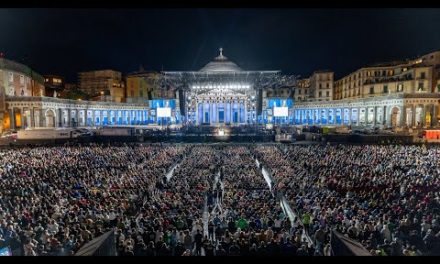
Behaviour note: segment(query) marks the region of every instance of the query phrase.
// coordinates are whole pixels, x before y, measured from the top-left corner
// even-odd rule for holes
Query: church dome
[[[239,67],[233,62],[228,60],[229,59],[222,54],[223,49],[221,47],[220,49],[220,55],[214,58],[214,60],[205,65],[201,70],[200,68],[200,72],[238,72],[243,70]]]

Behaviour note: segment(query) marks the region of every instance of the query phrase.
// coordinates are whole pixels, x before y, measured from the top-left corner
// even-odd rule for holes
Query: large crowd
[[[220,211],[212,211],[210,226],[220,254],[238,255],[272,255],[276,254],[295,255],[297,246],[301,246],[301,240],[293,235],[289,219],[280,206],[276,198],[271,192],[255,161],[254,156],[248,147],[238,146],[221,148],[222,165],[220,172],[220,180],[224,188],[224,194],[219,203]],[[309,252],[302,252],[308,255]]]
[[[363,244],[372,255],[412,256],[417,255],[440,255],[440,186],[439,147],[391,145],[386,146],[370,145],[309,145],[284,147],[272,146],[257,147],[256,151],[273,172],[276,190],[284,193],[296,210],[306,230],[315,243],[316,249],[325,255],[329,247],[330,231],[334,229]]]
[[[47,255],[73,255],[88,242],[114,229],[118,255],[160,256],[165,255],[185,256],[202,255],[330,255],[330,230],[335,230],[361,243],[373,255],[440,255],[440,171],[439,162],[440,148],[434,147],[392,145],[388,146],[316,145],[294,146],[272,145],[217,144],[128,144],[116,145],[90,144],[86,145],[30,148],[23,147],[0,150],[0,248],[9,247],[14,255],[36,256]],[[280,205],[280,196],[285,196],[297,216],[293,220]],[[262,164],[270,171],[273,188],[269,186],[262,174]],[[312,243],[303,240],[303,232],[309,235]]]
[[[136,228],[143,231],[142,225],[153,225],[159,222],[158,212],[162,213],[161,202],[147,207],[145,203],[154,203],[158,188],[163,182],[162,176],[168,167],[182,158],[187,147],[156,145],[135,145],[117,146],[92,145],[90,146],[25,148],[2,150],[0,154],[0,247],[9,246],[13,255],[71,255],[87,242],[113,228],[117,229],[119,247],[124,246],[123,250],[128,252],[141,244],[133,243]]]

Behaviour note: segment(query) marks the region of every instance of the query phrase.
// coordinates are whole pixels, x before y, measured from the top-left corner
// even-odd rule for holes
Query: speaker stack
[[[180,88],[178,93],[179,97],[179,102],[180,112],[181,116],[186,116],[186,103],[185,92],[181,89]]]
[[[258,89],[257,94],[257,99],[256,108],[257,106],[256,110],[257,116],[258,116],[262,115],[263,101],[263,94],[262,89]]]

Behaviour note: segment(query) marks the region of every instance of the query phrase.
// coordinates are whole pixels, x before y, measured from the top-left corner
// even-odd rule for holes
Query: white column
[[[242,105],[242,110],[243,114],[240,116],[243,116],[243,118],[242,122],[245,124],[247,123],[246,112],[246,102],[244,99]]]
[[[36,127],[35,126],[35,119],[34,112],[34,108],[32,105],[30,108],[30,118],[29,123],[30,121],[29,126],[32,128]]]
[[[433,107],[433,111],[432,111],[433,113],[432,117],[431,117],[433,126],[437,126],[438,122],[438,105],[435,104],[431,107]]]
[[[79,122],[79,109],[76,109],[75,111],[76,115],[75,119],[76,123],[77,126],[81,126],[81,124]]]
[[[87,127],[88,126],[87,122],[88,116],[87,109],[84,109],[83,112],[83,126]]]
[[[96,122],[95,118],[95,114],[96,114],[94,109],[93,108],[91,112],[92,114],[92,119],[91,126],[95,126],[95,122]]]
[[[15,112],[13,107],[11,107],[9,115],[10,117],[10,129],[15,129],[16,125],[15,127]]]
[[[196,102],[195,107],[195,123],[198,124],[199,124],[198,114],[199,110],[199,104],[200,103]]]
[[[230,114],[229,112],[230,116],[230,122],[232,125],[233,121],[233,109],[234,101],[230,101]]]
[[[209,114],[209,124],[212,124],[213,120],[212,115],[213,117],[213,102],[211,101],[210,100],[208,106],[209,106],[208,110]]]
[[[412,108],[412,118],[411,127],[417,126],[416,115],[417,105],[413,105]]]

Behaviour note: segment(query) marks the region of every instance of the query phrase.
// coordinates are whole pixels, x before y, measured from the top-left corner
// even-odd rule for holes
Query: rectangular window
[[[327,83],[326,86],[326,88],[330,88],[329,83]]]
[[[419,83],[418,86],[418,91],[423,91],[424,90],[424,86],[423,83]]]
[[[438,92],[440,92],[440,84],[437,85]]]
[[[328,90],[326,93],[327,98],[328,97],[330,96],[330,92]]]
[[[320,98],[322,96],[322,92],[320,90],[319,95]]]
[[[425,73],[426,72],[421,72],[420,78],[423,79],[425,79],[426,78]]]
[[[385,85],[383,87],[383,93],[388,93],[388,87],[389,86]]]
[[[403,84],[398,84],[397,89],[398,92],[402,92],[403,90]]]
[[[24,76],[22,75],[20,75],[20,84],[23,85],[24,85]]]
[[[9,75],[9,82],[13,82],[13,73],[10,72]]]
[[[322,84],[320,82],[319,87],[320,90],[322,88]]]
[[[374,86],[370,87],[370,94],[374,94],[374,87],[372,87]]]

